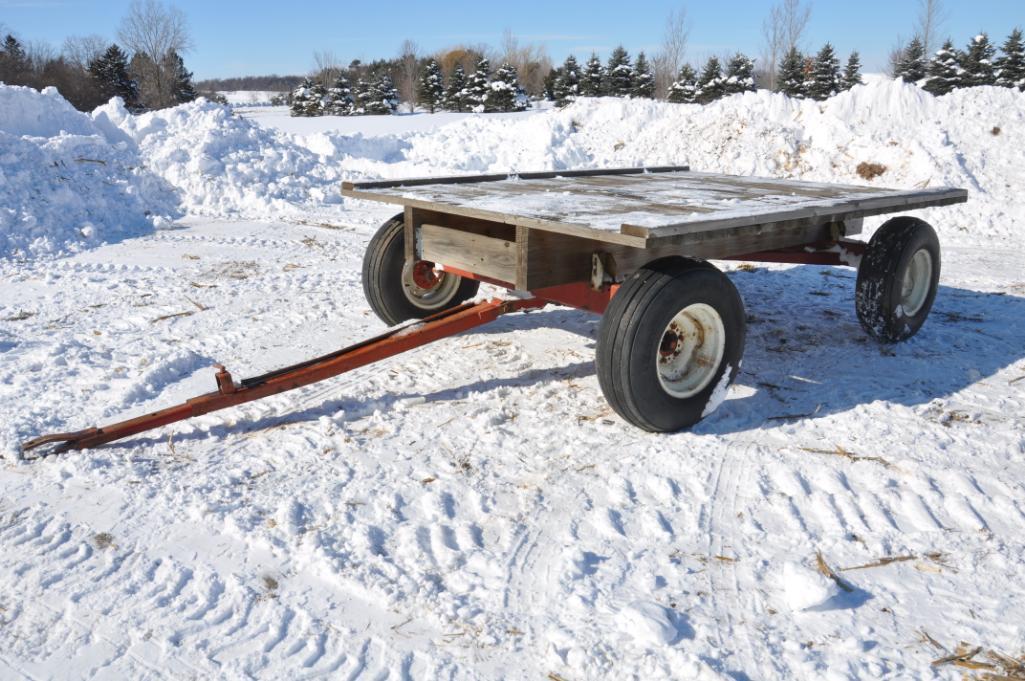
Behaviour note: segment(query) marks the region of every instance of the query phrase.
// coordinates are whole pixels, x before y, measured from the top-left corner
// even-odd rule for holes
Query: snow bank
[[[189,104],[136,117],[121,110],[114,121],[132,140],[150,170],[158,174],[179,191],[182,209],[188,213],[230,217],[289,218],[300,215],[309,208],[341,203],[339,188],[340,173],[330,160],[298,144],[285,134],[263,128],[233,114],[229,108],[200,100]]]
[[[1025,185],[1025,169],[1019,158],[1025,143],[1025,94],[1003,88],[974,88],[935,98],[914,86],[896,81],[877,81],[823,102],[800,101],[764,91],[732,96],[708,106],[666,104],[649,100],[583,99],[567,107],[511,116],[465,115],[437,128],[423,128],[423,115],[409,117],[411,130],[376,135],[374,116],[364,119],[366,134],[332,131],[330,119],[316,119],[323,128],[292,134],[278,129],[287,114],[257,115],[254,121],[205,100],[135,117],[114,101],[88,116],[75,111],[54,91],[0,86],[0,170],[4,177],[0,208],[0,257],[51,252],[149,229],[164,216],[185,213],[251,219],[303,219],[346,224],[364,222],[367,204],[339,198],[338,184],[345,179],[640,165],[686,164],[701,170],[906,188],[953,185],[971,190],[970,204],[943,210],[932,219],[946,242],[1021,241],[1025,201],[1014,188]],[[862,162],[882,164],[887,171],[870,182],[856,172]]]
[[[39,92],[30,88],[0,86],[0,257],[27,258],[64,251],[144,233],[180,214],[174,188],[143,167],[136,150],[117,128],[96,124],[91,117],[74,110],[52,87]]]

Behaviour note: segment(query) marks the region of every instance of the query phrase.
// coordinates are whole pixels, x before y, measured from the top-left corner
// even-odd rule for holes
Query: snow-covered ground
[[[230,105],[235,106],[269,106],[274,98],[286,93],[278,91],[243,90],[239,91],[224,90],[217,93],[225,98]]]
[[[0,177],[0,678],[239,678],[641,678],[961,678],[967,669],[931,663],[964,642],[1012,655],[1025,654],[1025,335],[1024,200],[1025,95],[977,89],[936,100],[906,85],[882,82],[819,105],[758,93],[704,108],[589,100],[561,110],[504,119],[471,115],[433,130],[317,129],[293,134],[203,103],[132,119],[113,104],[88,117],[63,109],[55,95],[1,87]],[[211,389],[214,361],[243,378],[381,331],[359,291],[359,263],[372,230],[393,210],[337,197],[341,178],[598,165],[688,163],[697,169],[855,182],[862,161],[887,165],[880,186],[967,186],[969,205],[925,211],[946,246],[941,290],[929,322],[911,342],[884,348],[867,339],[853,316],[853,271],[836,268],[726,265],[751,315],[744,369],[722,408],[691,432],[659,437],[630,428],[605,407],[592,364],[598,318],[559,307],[516,316],[331,381],[90,451],[24,462],[16,445],[23,438],[137,415]],[[818,556],[839,575],[847,591],[817,571]]]

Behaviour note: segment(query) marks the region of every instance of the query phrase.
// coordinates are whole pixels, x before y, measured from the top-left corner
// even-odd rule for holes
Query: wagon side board
[[[446,212],[406,208],[407,257],[426,260],[493,280],[524,291],[591,280],[594,256],[601,258],[604,271],[614,280],[622,280],[647,263],[666,256],[684,256],[703,259],[720,259],[820,242],[826,242],[860,233],[862,220],[858,219],[837,222],[809,219],[762,225],[746,225],[729,229],[645,241],[642,246],[630,246],[543,230],[450,214]]]
[[[699,259],[724,259],[765,251],[773,251],[809,244],[833,241],[861,233],[863,220],[857,219],[836,222],[807,219],[761,225],[747,225],[730,229],[649,240],[645,247],[633,247],[579,239],[537,229],[530,232],[525,268],[526,290],[586,280],[591,275],[594,255],[599,255],[604,270],[614,281],[621,281],[646,264],[664,257],[681,256]]]

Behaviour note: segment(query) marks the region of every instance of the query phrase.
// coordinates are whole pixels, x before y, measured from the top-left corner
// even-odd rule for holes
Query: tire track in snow
[[[153,677],[215,678],[231,670],[276,674],[275,669],[295,678],[337,677],[355,678],[385,678],[416,662],[412,654],[394,655],[376,641],[375,636],[353,639],[325,622],[310,618],[305,612],[258,593],[233,578],[227,583],[207,567],[188,567],[171,558],[147,558],[140,544],[92,551],[85,527],[49,519],[0,531],[0,541],[22,547],[17,582],[23,592],[24,609],[0,630],[0,644],[18,621],[50,621],[50,637],[59,636],[62,643],[48,650],[45,657],[103,659],[99,666],[82,668],[87,671],[137,676],[140,670]],[[77,559],[80,547],[91,548],[85,559]],[[67,551],[68,545],[78,547],[72,554]],[[5,659],[5,664],[24,672]],[[113,571],[107,563],[117,563]]]
[[[752,640],[750,622],[738,618],[735,611],[749,612],[753,609],[741,607],[742,600],[755,600],[756,585],[741,585],[737,570],[738,565],[752,563],[752,555],[746,540],[739,532],[739,525],[747,507],[738,511],[738,498],[741,490],[751,489],[748,483],[758,460],[759,448],[755,443],[730,442],[721,450],[715,470],[706,523],[706,555],[704,559],[709,592],[716,603],[715,611],[723,616],[714,620],[718,649],[726,653],[719,662],[728,674],[740,673],[742,678],[764,678],[768,671],[767,666],[778,667],[770,657],[767,662],[763,642]]]

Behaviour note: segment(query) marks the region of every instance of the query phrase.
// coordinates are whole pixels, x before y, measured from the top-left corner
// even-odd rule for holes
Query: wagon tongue
[[[188,400],[181,404],[135,418],[106,426],[40,436],[22,443],[20,448],[25,452],[55,444],[50,453],[61,453],[69,450],[95,447],[175,422],[270,396],[318,382],[432,342],[488,323],[507,313],[543,307],[548,303],[538,297],[512,300],[490,300],[474,304],[468,303],[392,329],[383,334],[320,357],[235,383],[230,374],[223,366],[215,365],[217,390]]]

